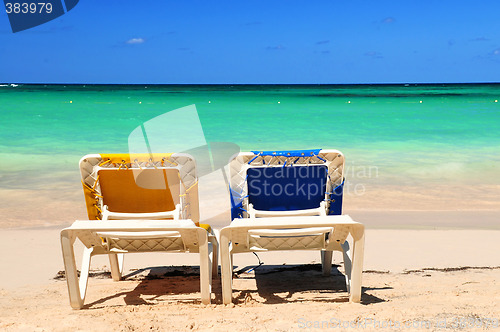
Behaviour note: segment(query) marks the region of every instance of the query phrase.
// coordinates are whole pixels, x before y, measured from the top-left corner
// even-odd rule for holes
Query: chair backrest
[[[255,209],[267,211],[285,211],[318,208],[320,204],[325,198],[327,179],[327,167],[324,165],[310,165],[312,166],[270,167],[262,167],[248,168],[247,173],[248,201],[252,203]]]
[[[179,153],[171,154],[152,154],[140,155],[116,154],[102,155],[96,154],[84,156],[80,162],[80,169],[89,219],[101,219],[101,207],[107,204],[109,211],[127,213],[147,213],[171,211],[175,209],[176,204],[181,204],[181,218],[190,219],[197,223],[199,222],[198,183],[194,158],[187,154]]]
[[[344,171],[344,156],[339,150],[315,150],[285,151],[261,151],[243,152],[235,156],[230,162],[230,189],[232,208],[232,219],[244,217],[246,208],[245,203],[251,203],[256,210],[272,211],[285,211],[317,208],[323,200],[327,202],[327,214],[342,214],[342,202]]]
[[[142,170],[134,177],[136,170],[128,169],[115,169],[102,169],[98,171],[99,182],[103,201],[103,204],[108,206],[109,211],[115,212],[132,213],[142,213],[171,211],[175,209],[175,203],[173,197],[179,198],[179,178],[177,169],[146,169]]]

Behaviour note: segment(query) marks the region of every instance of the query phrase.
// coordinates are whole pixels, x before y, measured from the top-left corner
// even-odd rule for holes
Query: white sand
[[[315,326],[330,330],[347,330],[350,323],[367,332],[393,323],[401,329],[426,330],[440,330],[439,323],[452,330],[470,330],[471,324],[479,329],[494,327],[500,318],[500,212],[492,194],[482,203],[464,205],[462,196],[450,189],[446,196],[452,199],[444,203],[438,190],[420,198],[417,193],[400,193],[395,190],[379,191],[377,197],[368,194],[346,200],[343,211],[367,226],[362,304],[345,303],[347,299],[340,253],[333,257],[338,266],[331,277],[322,277],[318,270],[319,256],[318,252],[279,252],[259,254],[263,266],[234,280],[234,308],[221,305],[220,280],[214,282],[212,306],[206,307],[199,303],[198,257],[194,254],[138,254],[126,256],[125,269],[129,276],[122,282],[113,282],[106,273],[109,265],[105,257],[94,257],[92,267],[98,274],[90,279],[85,310],[75,311],[70,308],[65,280],[52,280],[63,268],[59,239],[59,231],[75,219],[86,219],[81,188],[76,185],[63,191],[51,187],[36,190],[0,189],[0,216],[0,331],[162,331],[207,330],[268,331],[313,330]],[[225,211],[214,204],[206,216],[213,227],[220,228],[230,223],[228,210],[218,215],[212,211]],[[253,268],[259,262],[253,254],[235,255],[236,270]],[[164,271],[178,271],[176,276],[163,277]],[[150,273],[160,277],[147,277]]]
[[[337,324],[351,325],[363,330],[373,330],[385,324],[397,324],[404,330],[406,325],[415,330],[436,330],[438,324],[447,324],[447,329],[456,330],[461,326],[494,327],[500,317],[500,230],[405,230],[367,229],[362,304],[347,303],[340,253],[333,258],[338,265],[331,277],[322,277],[319,268],[319,256],[317,252],[279,252],[258,254],[264,265],[250,273],[241,273],[239,278],[234,278],[234,308],[221,305],[220,280],[214,282],[213,305],[206,307],[199,303],[199,280],[197,274],[197,256],[193,254],[143,254],[127,255],[125,268],[129,275],[124,281],[114,282],[105,274],[105,279],[94,277],[90,279],[85,309],[77,311],[70,309],[65,280],[51,280],[63,267],[59,244],[59,227],[47,229],[2,230],[0,234],[2,272],[0,276],[0,330],[11,331],[160,331],[209,330],[282,331],[310,329],[317,325],[329,330],[341,330]],[[235,255],[236,270],[254,267],[258,259],[252,254]],[[96,257],[93,261],[92,270],[108,271],[106,257]],[[182,275],[163,277],[164,272],[179,270]],[[159,279],[146,277],[149,273],[159,275]],[[444,269],[459,267],[481,267],[464,269]]]

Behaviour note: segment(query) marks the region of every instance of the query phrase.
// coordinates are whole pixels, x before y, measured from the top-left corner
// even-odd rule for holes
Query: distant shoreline
[[[466,85],[470,86],[491,85],[500,85],[500,82],[407,82],[375,83],[73,83],[56,83],[12,82],[5,82],[0,83],[0,87],[4,86],[11,87],[12,84],[20,87],[29,86],[125,86],[129,87],[140,86],[153,86],[157,87],[164,86],[166,87],[185,86],[199,87],[204,86],[227,86],[250,87],[261,86],[278,87],[282,86],[305,87],[317,88],[321,86],[328,87],[352,87],[373,86],[384,87],[382,86],[393,87],[418,87],[427,86],[431,87],[446,86],[455,86]]]

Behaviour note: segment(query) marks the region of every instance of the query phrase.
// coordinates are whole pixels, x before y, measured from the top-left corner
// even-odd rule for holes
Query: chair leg
[[[351,294],[350,299],[353,302],[360,302],[361,297],[362,285],[361,286],[362,278],[362,274],[364,255],[364,243],[365,239],[364,232],[364,225],[358,225],[353,229],[353,233],[352,233],[354,241],[353,245],[352,266]]]
[[[321,253],[322,271],[324,276],[328,276],[331,274],[331,270],[332,262],[333,251],[325,251],[323,250],[319,253]]]
[[[208,264],[207,262],[208,270],[207,274],[208,284],[208,303],[206,304],[210,304],[211,300],[211,295],[213,284],[214,274],[213,265],[215,252],[214,251],[214,247],[212,243],[209,242],[207,243],[208,247]],[[201,273],[200,276],[201,278]]]
[[[122,278],[123,268],[124,254],[120,253],[121,254],[114,253],[110,253],[112,254],[108,254],[109,260],[110,262],[111,274],[114,281],[120,281]]]
[[[219,248],[218,244],[217,239],[216,237],[212,235],[213,236],[209,236],[209,241],[212,245],[212,278],[217,278],[218,276],[218,269],[219,261],[218,263],[219,252]]]
[[[350,248],[349,244],[346,240],[343,244],[341,244],[343,254],[344,264],[344,270],[346,281],[346,287],[348,292],[350,293],[351,291],[351,287],[352,265]]]
[[[223,300],[223,304],[228,304],[232,303],[232,256],[230,252],[229,244],[229,240],[223,229],[220,234],[221,272],[222,292]]]
[[[200,229],[198,234],[200,262],[200,284],[201,300],[203,304],[210,304],[211,300],[211,290],[212,276],[210,271],[212,266],[210,260],[211,250],[213,253],[213,247],[208,245],[208,241],[205,229]]]
[[[70,304],[73,309],[79,309],[83,308],[87,288],[90,265],[93,248],[84,248],[80,278],[78,278],[78,273],[77,271],[73,246],[75,239],[71,237],[68,231],[61,231],[61,242],[65,272],[67,282]]]

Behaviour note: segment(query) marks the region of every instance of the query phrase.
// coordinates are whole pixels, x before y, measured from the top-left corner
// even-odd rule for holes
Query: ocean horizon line
[[[400,86],[406,87],[415,86],[448,86],[471,85],[500,85],[500,81],[498,82],[430,82],[382,83],[36,83],[14,82],[0,82],[0,87],[5,86],[57,86],[171,86],[251,86],[302,86],[307,87],[330,86],[354,86],[358,87],[363,86],[385,86],[389,87]]]

